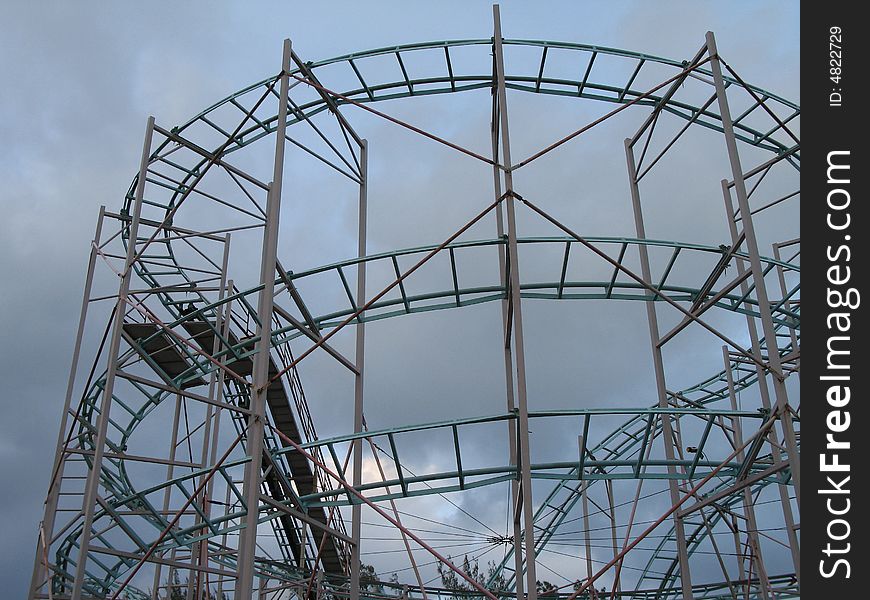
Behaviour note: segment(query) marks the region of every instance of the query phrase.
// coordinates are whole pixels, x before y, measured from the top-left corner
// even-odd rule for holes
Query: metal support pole
[[[778,487],[783,515],[786,526],[795,574],[799,584],[800,580],[800,562],[799,545],[789,493],[789,486],[779,483]],[[734,213],[730,191],[727,182],[721,181],[732,244],[736,244],[738,233],[736,223],[732,217]],[[764,371],[756,364],[756,374],[762,406],[768,410],[772,409],[769,389]],[[747,327],[750,338],[752,352],[758,356],[762,356],[761,345],[755,320],[752,316],[746,315]],[[782,462],[782,454],[774,428],[770,429],[769,435],[771,455],[775,463]],[[738,274],[742,275],[745,271],[745,267],[742,261],[736,260]],[[741,292],[744,296],[749,293],[749,285],[745,280],[741,285]],[[785,436],[784,426],[787,419],[780,419],[780,428]]]
[[[222,309],[217,311],[215,327],[220,332],[224,339],[229,339],[230,329],[232,318],[232,303],[228,301],[223,304]],[[219,407],[214,416],[214,427],[212,433],[211,451],[207,464],[213,465],[217,460],[218,443],[220,434],[220,417],[223,409]],[[223,392],[226,375],[224,367],[215,370],[216,378],[214,382],[215,388],[215,401],[223,402]],[[215,479],[213,477],[209,482],[205,492],[208,499],[214,496]],[[234,288],[234,279],[228,279],[225,287],[226,293],[232,295]],[[211,510],[211,503],[207,503],[205,507],[206,517],[210,516]],[[219,362],[222,367],[227,359],[223,356]],[[226,243],[228,247],[230,243],[230,237],[228,233]],[[218,344],[214,349],[218,351]]]
[[[746,577],[745,564],[740,537],[738,522],[736,516],[732,516],[732,520],[731,527],[733,534],[735,549],[735,556],[738,567],[738,581],[745,582],[745,590],[746,596],[748,599],[749,589],[749,582]]]
[[[111,341],[109,346],[105,387],[98,418],[93,461],[87,477],[82,508],[84,517],[79,547],[79,552],[70,600],[81,600],[95,511],[111,407],[126,305],[133,271],[132,266],[136,251],[136,245],[147,170],[154,126],[154,117],[148,118],[134,199],[124,270],[121,279],[112,327]]]
[[[611,541],[613,558],[617,560],[619,550],[617,543],[616,518],[615,511],[615,506],[613,490],[613,481],[608,479],[605,482],[606,493],[608,501],[608,507],[610,515]],[[620,589],[620,580],[615,576],[613,586],[613,594],[618,593]]]
[[[510,143],[501,30],[499,6],[493,5],[494,27],[494,43],[501,132],[502,157],[504,161],[509,264],[510,268],[510,295],[512,315],[512,328],[516,374],[516,396],[518,404],[518,427],[519,464],[525,549],[526,587],[528,600],[537,600],[534,528],[534,511],[531,486],[529,436],[529,422],[526,383],[517,237],[511,165]],[[517,579],[523,574],[517,573]]]
[[[785,274],[783,266],[778,264],[776,268],[778,279],[780,286],[780,292],[783,298],[787,297],[788,291],[785,278]],[[792,350],[796,352],[799,348],[799,344],[796,330],[793,323],[789,323],[789,332],[792,344]],[[781,251],[782,244],[773,244],[774,259],[778,262],[782,262]],[[792,306],[792,301],[786,299],[782,306],[787,310],[791,310]],[[800,370],[800,358],[795,359],[796,368],[796,372],[799,378]]]
[[[288,71],[291,58],[291,42],[284,39],[281,68],[278,118],[276,126],[276,143],[273,178],[268,194],[261,261],[260,282],[264,286],[259,296],[257,314],[259,321],[257,328],[257,349],[253,362],[251,405],[251,414],[248,422],[246,452],[250,459],[245,467],[243,489],[246,511],[239,537],[238,562],[238,575],[234,598],[238,600],[250,600],[253,591],[254,565],[256,546],[261,475],[262,455],[264,443],[265,408],[269,376],[271,337],[280,208],[282,191],[289,83]]]
[[[226,486],[224,504],[224,514],[227,515],[231,512],[231,506],[230,504],[232,487],[236,484],[233,480],[228,480]],[[217,598],[223,600],[224,594],[223,588],[225,580],[225,577],[219,577],[216,593]],[[227,548],[228,533],[225,528],[221,538],[221,548]]]
[[[323,571],[317,571],[315,578],[315,582],[316,587],[315,594],[315,600],[321,600],[323,595]]]
[[[516,408],[514,393],[513,359],[509,333],[511,329],[510,321],[511,315],[510,301],[507,293],[501,302],[504,337],[504,368],[506,383],[506,405],[508,413],[513,414]],[[492,146],[494,195],[497,200],[502,196],[501,172],[499,164],[499,96],[493,88],[492,99],[491,140]],[[511,519],[513,532],[514,584],[517,600],[523,599],[525,586],[522,578],[523,564],[522,539],[522,529],[520,521],[516,518]],[[507,423],[509,454],[509,465],[517,467],[517,433],[515,420],[509,419]],[[504,246],[500,244],[498,250],[500,284],[504,290],[509,289],[507,274],[507,260]],[[505,237],[503,208],[500,204],[495,210],[498,239]],[[511,495],[511,506],[518,506],[519,489],[519,481],[515,478],[510,481]],[[493,73],[494,80],[497,74]]]
[[[725,583],[730,591],[733,600],[737,600],[737,594],[733,583],[730,577],[721,552],[710,520],[706,515],[703,508],[700,508],[699,511],[714,553],[722,573],[725,579]]]
[[[176,400],[171,431],[171,443],[169,451],[169,460],[166,473],[166,481],[173,481],[175,464],[174,463],[178,442],[178,427],[180,419],[182,397],[176,394]],[[152,600],[158,600],[159,596],[160,580],[162,569],[162,565],[158,562],[155,567],[152,589]],[[165,486],[162,513],[165,515],[169,514],[169,508],[173,486]],[[172,550],[174,555],[175,549]]]
[[[764,600],[768,599],[770,586],[759,543],[757,522],[753,504],[752,492],[750,487],[746,487],[742,490],[744,514],[747,520],[747,535],[752,552],[751,557],[755,560]],[[727,347],[723,345],[722,349],[729,395],[732,410],[738,410],[737,401],[732,372],[730,366],[730,358]],[[743,443],[742,426],[739,417],[734,417],[732,421],[734,441],[735,446],[740,447]],[[736,457],[738,461],[743,462],[745,453],[741,450]],[[775,459],[778,463],[780,459]]]
[[[668,408],[668,402],[662,353],[659,343],[659,330],[655,302],[651,299],[645,302],[655,375],[658,404],[659,408]],[[638,182],[636,176],[637,171],[630,139],[625,139],[625,148],[632,204],[637,236],[641,240],[646,239]],[[693,598],[684,525],[681,517],[674,512],[674,526],[680,570],[680,576],[683,600],[689,600]],[[661,414],[662,424],[663,443],[667,460],[671,463],[675,460],[673,428],[670,415]],[[638,244],[640,258],[642,277],[647,284],[651,284],[651,274],[649,257],[646,244]],[[680,496],[676,479],[669,478],[668,483],[671,502],[678,503]],[[673,464],[668,464],[668,475],[675,476],[676,470]]]
[[[101,205],[94,236],[90,250],[86,278],[83,293],[75,344],[68,379],[63,411],[59,429],[54,462],[41,525],[43,543],[38,540],[29,597],[33,599],[45,581],[50,586],[48,567],[44,562],[44,554],[48,553],[51,542],[64,472],[65,462],[65,439],[81,348],[82,339],[89,306],[98,247],[100,243],[102,227],[105,215],[105,207]]]
[[[360,314],[356,329],[355,352],[355,363],[356,369],[354,393],[354,433],[363,432],[365,334],[364,315]],[[361,259],[366,255],[367,211],[367,141],[362,139],[360,158],[361,182],[359,192],[358,221],[358,255]],[[353,542],[351,553],[351,571],[350,596],[351,600],[358,600],[360,591],[360,568],[361,512],[362,506],[359,502],[352,505],[352,522],[351,535]],[[353,486],[360,487],[362,480],[363,447],[361,437],[353,441]],[[365,301],[366,287],[366,261],[360,261],[358,265],[357,280],[357,301],[361,304]]]
[[[217,443],[217,437],[212,439],[212,425],[217,430],[216,422],[220,417],[220,408],[208,403],[206,410],[200,459],[202,465],[209,464],[211,442]],[[231,235],[226,233],[222,258],[218,301],[222,302],[227,292],[227,274]],[[191,548],[191,563],[192,569],[199,565],[208,564],[208,539],[203,539]],[[192,570],[188,583],[187,600],[194,600],[202,597],[202,586],[203,572],[198,570]],[[223,370],[218,368],[210,374],[208,396],[209,400],[216,403],[220,392],[218,387],[222,379]],[[199,525],[209,518],[210,510],[209,491],[212,486],[208,485],[203,491],[200,502],[204,515],[197,514],[196,524]],[[214,357],[219,351],[221,344],[220,337],[215,334],[211,349],[205,349]],[[221,304],[215,312],[215,321],[214,325],[216,332],[221,326],[221,313],[225,305]],[[204,473],[200,480],[205,477]]]
[[[593,575],[593,564],[591,542],[591,534],[589,514],[588,493],[587,491],[589,480],[583,480],[581,492],[582,498],[583,522],[586,570],[587,572],[586,581],[590,580]]]
[[[733,124],[730,113],[720,61],[713,32],[707,32],[707,44],[711,58],[711,70],[715,85],[725,139],[747,248],[764,336],[768,346],[768,360],[777,406],[779,410],[785,445],[788,453],[798,509],[800,508],[800,458],[793,423],[788,406],[788,398],[771,310],[766,288],[751,211],[739,156]]]

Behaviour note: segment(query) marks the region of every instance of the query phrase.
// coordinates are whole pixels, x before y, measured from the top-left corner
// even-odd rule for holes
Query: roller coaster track
[[[232,135],[224,122],[251,112],[251,98],[269,95],[278,80],[273,76],[237,92],[167,133],[150,158],[153,166],[171,165],[178,179],[149,177],[147,184],[163,188],[168,200],[150,203],[144,222],[155,232],[154,242],[139,254],[132,267],[172,319],[159,328],[131,312],[125,319],[126,350],[117,360],[119,371],[140,395],[114,399],[124,412],[112,414],[107,446],[113,454],[105,459],[99,476],[103,490],[95,520],[106,520],[127,533],[136,545],[114,556],[91,549],[86,587],[95,596],[107,595],[165,528],[172,531],[157,547],[161,553],[206,541],[229,571],[235,567],[234,556],[221,554],[220,536],[238,529],[238,518],[248,510],[240,504],[214,519],[195,499],[190,506],[205,523],[174,529],[152,498],[175,488],[189,498],[208,469],[195,468],[157,484],[137,481],[129,475],[124,454],[138,428],[156,408],[179,393],[205,385],[222,370],[232,372],[223,379],[224,401],[241,409],[233,416],[243,442],[244,411],[250,404],[250,378],[257,339],[255,300],[263,286],[234,289],[219,301],[197,290],[197,278],[177,256],[172,232],[159,224],[172,219],[184,198],[202,181],[210,165],[228,158],[275,132],[277,116],[256,114],[251,124]],[[276,276],[276,285],[306,289],[324,282],[347,291],[346,298],[314,310],[304,326],[277,313],[272,328],[270,374],[275,377],[268,391],[271,426],[339,469],[344,450],[357,438],[371,439],[388,449],[397,476],[385,481],[366,482],[358,489],[373,501],[443,493],[503,483],[517,478],[517,465],[495,464],[464,470],[460,439],[469,426],[503,429],[517,415],[501,414],[319,439],[308,413],[289,343],[299,337],[324,334],[355,314],[363,303],[350,292],[345,273],[361,265],[396,273],[437,248],[426,246],[371,255]],[[670,477],[663,467],[675,467],[681,480],[699,479],[719,464],[716,456],[701,458],[706,434],[694,459],[644,459],[645,446],[660,433],[660,418],[716,420],[735,418],[760,424],[764,413],[717,408],[715,404],[728,399],[727,376],[738,392],[758,383],[755,366],[734,359],[729,368],[672,395],[672,408],[644,408],[650,399],[638,399],[637,408],[531,412],[532,420],[594,420],[601,416],[626,415],[627,421],[584,452],[530,465],[533,479],[555,481],[553,491],[536,507],[537,549],[545,547],[575,504],[583,481]],[[550,236],[519,238],[520,249],[556,249],[560,258],[540,270],[562,276],[520,281],[520,297],[527,300],[582,300],[663,301],[664,296],[684,305],[759,317],[758,301],[750,293],[722,288],[716,276],[709,286],[673,281],[674,265],[690,256],[721,276],[727,266],[750,260],[747,254],[714,246],[623,237],[585,237],[621,265],[642,248],[663,258],[653,278],[654,292],[619,276],[619,268],[603,279],[575,280],[565,274],[585,249],[575,238]],[[306,123],[317,115],[343,107],[406,98],[493,88],[493,74],[454,57],[464,53],[488,57],[492,40],[449,41],[389,47],[296,66],[289,74],[321,84],[337,67],[354,72],[358,85],[323,87],[340,91],[301,96],[293,101],[287,125]],[[505,48],[540,52],[540,65],[505,74],[507,89],[658,109],[704,129],[723,131],[715,103],[692,105],[632,87],[640,71],[653,65],[678,74],[688,63],[604,47],[529,40],[504,40]],[[443,277],[411,292],[402,285],[367,308],[354,322],[365,323],[419,313],[500,302],[510,295],[505,284],[465,283],[463,274],[494,258],[507,242],[502,238],[447,243],[442,256],[450,256]],[[267,428],[264,493],[343,533],[343,521],[326,516],[330,508],[354,503],[344,490]],[[265,504],[259,507],[261,522],[270,522],[280,540],[284,564],[260,561],[257,569],[288,580],[299,580],[316,567],[313,556],[318,555],[331,581],[342,582],[348,562],[347,546],[337,537],[312,529],[314,547],[300,532],[299,522]],[[456,470],[403,474],[399,440],[434,431],[445,432],[455,440]],[[82,397],[68,446],[90,463],[106,374],[94,376]],[[780,123],[763,130],[751,128],[742,116],[734,124],[739,142],[768,152],[799,169],[799,149]],[[78,517],[65,524],[55,557],[54,592],[62,593],[72,578],[82,526]],[[778,331],[795,335],[799,330],[799,285],[794,284],[772,305],[772,316]],[[587,67],[575,80],[545,76],[547,60],[558,52],[584,61]],[[799,107],[760,88],[748,87],[790,122],[800,114]],[[138,180],[133,180],[118,218],[124,244],[142,243],[129,238],[129,217]],[[444,73],[417,77],[408,66],[422,58],[443,61]],[[765,273],[800,273],[798,262],[763,257]],[[631,598],[657,598],[674,587],[677,570],[673,564],[656,592],[635,591]],[[728,463],[720,474],[734,479],[744,466],[752,476],[769,466],[760,459],[752,464]],[[402,78],[376,80],[377,70],[367,65],[394,59]],[[166,385],[160,390],[137,381],[135,369],[150,368]],[[766,353],[772,345],[787,362],[796,349],[791,342],[760,341]],[[124,511],[133,511],[151,526],[153,536],[125,524]],[[178,147],[197,147],[188,164],[173,163],[166,157]],[[696,585],[699,599],[724,597],[722,586]],[[237,486],[227,470],[245,461],[227,461],[217,473],[231,489]],[[755,487],[788,481],[787,471],[757,480]],[[620,66],[601,74],[592,67],[604,56]],[[786,575],[777,581],[786,597],[794,582]],[[227,329],[219,329],[224,308],[233,306]],[[689,543],[695,549],[707,531],[699,527]],[[500,566],[514,582],[509,553]],[[352,155],[340,169],[355,177]],[[92,535],[111,549],[109,537],[95,530]],[[632,74],[621,83],[608,79],[621,71]],[[652,561],[663,556],[668,545],[664,539]],[[711,72],[699,66],[697,77],[709,77]],[[741,83],[726,77],[729,86]]]

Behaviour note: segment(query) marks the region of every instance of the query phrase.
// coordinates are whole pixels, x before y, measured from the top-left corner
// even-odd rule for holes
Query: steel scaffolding
[[[411,44],[305,63],[285,40],[279,73],[229,96],[179,127],[165,128],[149,118],[138,172],[118,212],[101,209],[90,253],[75,347],[30,587],[30,598],[308,598],[624,598],[799,598],[800,412],[794,399],[800,364],[800,239],[777,239],[766,257],[755,220],[793,204],[800,192],[771,197],[761,183],[768,176],[796,183],[799,170],[798,105],[745,82],[719,54],[712,32],[692,59],[682,61],[582,44],[504,39],[496,5],[493,38]],[[370,430],[365,419],[366,325],[387,319],[498,302],[503,340],[505,411],[497,414]],[[631,408],[599,406],[552,410],[529,400],[522,311],[529,301],[619,301],[644,303],[655,388]],[[368,253],[369,142],[351,125],[350,112],[362,110],[492,169],[492,197],[475,205],[475,214],[436,245]],[[642,123],[624,145],[635,237],[589,237],[558,215],[546,196],[514,184],[514,173],[623,112]],[[728,160],[720,183],[730,244],[710,245],[647,238],[642,183],[687,131],[707,130],[711,150]],[[295,188],[284,180],[288,150],[307,154],[355,188],[357,255],[308,270],[289,271],[279,257],[279,221]],[[403,504],[415,498],[465,494],[500,485],[509,496],[510,523],[452,555],[475,555],[480,548],[503,550],[486,577],[475,577],[410,522]],[[491,90],[491,155],[483,155],[385,113],[381,101],[468,92]],[[512,158],[508,93],[558,96],[609,108],[607,112],[525,159]],[[321,439],[317,434],[296,365],[318,352],[353,379],[353,431]],[[668,384],[666,345],[689,331],[702,332],[723,363],[701,381],[676,389]],[[408,581],[373,581],[363,570],[364,513],[395,531]],[[540,425],[571,431],[578,444],[545,461],[536,454],[530,432]],[[462,442],[473,437],[504,441],[503,460],[474,465]],[[451,465],[407,464],[410,449],[447,438]],[[540,579],[554,570],[541,558],[562,554],[572,570],[563,585],[543,587]],[[608,277],[579,279],[571,275],[581,256],[607,266]],[[551,236],[521,236],[517,214],[549,225]],[[427,563],[453,572],[459,585],[448,589],[424,575]],[[549,268],[527,274],[522,254],[545,249]],[[555,77],[546,71],[556,55],[576,66],[576,78]],[[538,64],[510,63],[508,49],[539,52]],[[494,221],[496,237],[469,238],[470,229]],[[441,275],[415,276],[436,259],[449,266]],[[440,75],[413,71],[421,59],[444,66]],[[485,265],[498,281],[471,279],[471,266]],[[706,92],[706,102],[692,101],[683,91],[688,82]],[[390,284],[373,287],[366,273],[390,273]],[[640,90],[641,75],[655,66],[657,84]],[[672,135],[656,136],[665,118],[680,124]],[[351,354],[337,342],[342,331],[352,332]],[[340,302],[321,301],[325,288],[340,290]],[[338,67],[356,78],[329,84]],[[399,78],[373,67],[390,59]],[[664,505],[645,501],[660,492],[668,496]],[[620,68],[595,69],[603,58]],[[254,235],[253,247],[236,241]]]

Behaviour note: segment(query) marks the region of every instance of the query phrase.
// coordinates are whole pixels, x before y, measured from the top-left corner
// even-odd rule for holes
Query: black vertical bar
[[[802,596],[844,598],[866,596],[863,572],[869,547],[866,511],[870,497],[866,483],[866,458],[870,452],[867,436],[867,403],[858,399],[865,395],[859,352],[861,340],[867,340],[866,319],[861,299],[867,297],[866,263],[858,251],[868,226],[866,179],[867,152],[857,124],[866,120],[866,100],[860,89],[866,75],[867,33],[865,20],[860,17],[857,4],[805,2],[801,5],[802,193],[801,223],[806,224],[802,238],[802,357],[801,448],[807,453],[801,521]],[[832,354],[832,349],[849,354]]]

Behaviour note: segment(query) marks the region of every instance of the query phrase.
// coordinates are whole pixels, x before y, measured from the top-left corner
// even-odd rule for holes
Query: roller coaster
[[[683,61],[584,44],[502,38],[497,8],[492,38],[398,45],[307,63],[285,42],[280,71],[221,100],[180,126],[165,128],[149,118],[140,167],[116,212],[102,208],[91,248],[74,355],[30,587],[30,598],[351,598],[683,598],[799,598],[799,405],[794,402],[800,363],[800,237],[778,237],[762,252],[765,223],[787,223],[799,195],[799,105],[750,84],[719,54],[711,32],[695,56]],[[418,314],[442,311],[446,317],[487,305],[501,314],[504,365],[504,412],[369,429],[365,407],[379,400],[365,395],[365,328],[387,319],[413,326]],[[528,393],[522,314],[529,304],[555,301],[593,312],[614,304],[644,309],[654,385],[624,406],[610,406],[579,394],[569,408],[549,408]],[[368,239],[369,143],[351,123],[360,113],[448,151],[493,174],[490,198],[472,198],[450,235],[430,245],[370,253]],[[636,131],[624,142],[627,176],[617,200],[632,206],[634,237],[588,236],[556,214],[563,208],[544,193],[513,184],[514,173],[616,119],[634,119]],[[727,168],[714,183],[730,237],[726,245],[648,239],[644,219],[656,206],[641,199],[641,181],[658,173],[687,131],[698,135]],[[279,227],[293,216],[285,170],[289,161],[305,159],[337,179],[356,214],[356,256],[303,270],[279,248]],[[491,153],[472,150],[387,113],[392,106],[472,94],[491,96]],[[602,111],[558,140],[521,161],[512,160],[507,100],[550,96]],[[314,354],[349,384],[353,429],[319,437],[298,366]],[[719,366],[688,386],[667,383],[667,343],[686,337],[721,358]],[[499,489],[507,519],[500,530],[460,509],[462,498]],[[373,575],[362,563],[380,550],[395,563],[393,579]],[[550,228],[551,235],[519,235],[519,213]],[[567,442],[537,453],[534,442],[548,433]],[[473,518],[474,531],[450,523],[456,509]],[[468,565],[490,559],[486,577],[471,574]],[[423,447],[439,448],[439,460],[419,459]],[[370,536],[372,525],[389,531],[389,542]],[[487,440],[498,452],[480,452],[480,440]],[[485,223],[495,234],[474,237]]]

